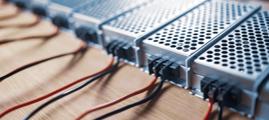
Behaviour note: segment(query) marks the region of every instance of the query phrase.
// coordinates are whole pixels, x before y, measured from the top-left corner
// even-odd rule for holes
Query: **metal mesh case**
[[[177,55],[179,59],[187,57],[206,43],[216,36],[221,33],[230,26],[245,15],[253,10],[253,7],[248,6],[239,4],[234,2],[220,2],[214,1],[216,2],[209,2],[199,7],[190,13],[177,20],[171,24],[165,27],[156,33],[147,38],[143,41],[145,50],[149,53],[152,54],[163,52],[172,52]],[[153,50],[158,49],[162,51]]]
[[[78,22],[83,23],[88,25],[97,26],[109,19],[127,11],[130,9],[136,8],[137,7],[149,1],[150,0],[93,0],[93,2],[88,3],[90,4],[85,4],[74,11],[74,20],[75,18]]]
[[[254,91],[257,84],[259,84],[258,78],[264,74],[269,74],[265,72],[269,67],[269,12],[265,11],[256,14],[247,20],[221,40],[216,44],[202,54],[199,58],[195,60],[193,67],[194,72],[197,74],[208,77],[213,79],[235,81],[241,84],[236,85],[239,86],[245,90],[245,94],[251,94],[246,97],[242,103],[246,107],[253,109],[250,103],[244,101],[252,101],[253,98],[251,98],[256,91]],[[260,98],[267,102],[265,105],[269,103],[269,98],[265,96]],[[269,105],[265,106],[263,111],[269,111]],[[251,111],[245,111],[243,112],[251,113]],[[268,96],[269,90],[266,91]],[[243,109],[246,110],[251,110],[249,109]]]
[[[84,4],[87,4],[88,2],[92,2],[95,0],[50,0],[50,3],[48,7],[50,11],[50,16],[55,16],[57,14],[62,14],[67,15],[67,16],[71,14],[75,9]]]
[[[146,38],[143,42],[143,49],[145,53],[143,61],[141,63],[147,64],[146,62],[149,56],[154,55],[159,55],[163,56],[164,55],[174,59],[180,63],[185,62],[187,58],[188,58],[197,51],[198,51],[203,47],[210,41],[216,40],[219,36],[221,34],[230,30],[231,26],[238,24],[247,17],[257,10],[259,7],[250,6],[233,1],[220,1],[216,0],[214,1],[210,1],[200,6],[194,10],[170,24],[170,25],[166,26],[159,31]],[[184,80],[186,76],[182,73],[181,76],[182,80]]]
[[[31,1],[31,6],[35,5],[39,5],[44,6],[48,5],[50,0],[31,0],[30,3]]]
[[[154,1],[147,3],[147,4],[129,12],[121,16],[116,19],[111,21],[102,27],[104,35],[104,39],[103,40],[104,46],[114,40],[117,40],[129,43],[133,45],[134,47],[134,42],[138,39],[152,33],[152,31],[154,31],[160,28],[166,24],[181,16],[185,14],[204,2],[204,0],[187,0],[189,1],[183,0],[154,0]],[[131,63],[136,63],[137,61],[133,60],[135,61],[131,61]]]

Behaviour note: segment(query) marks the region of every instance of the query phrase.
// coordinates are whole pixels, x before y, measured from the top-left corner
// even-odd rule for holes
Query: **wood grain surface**
[[[9,78],[0,84],[0,112],[9,107],[47,93],[75,80],[100,70],[108,64],[111,58],[105,52],[100,49],[94,48],[90,48],[86,54],[79,59],[73,56],[65,57],[47,62],[23,71]],[[75,118],[80,114],[89,108],[112,100],[125,95],[131,92],[147,85],[153,77],[142,72],[135,67],[123,64],[121,68],[112,76],[103,78],[82,90],[63,99],[51,105],[36,115],[33,119],[42,120],[71,120]],[[174,86],[167,83],[161,95],[156,99],[149,103],[129,110],[110,118],[112,120],[201,120],[207,109],[207,103],[201,99],[194,96],[190,95],[188,91]],[[48,40],[40,38],[0,45],[0,75],[3,75],[16,68],[27,63],[44,58],[62,53],[73,51],[79,47],[79,40],[75,38],[72,34],[62,32],[58,35]],[[34,26],[19,28],[16,25],[30,24],[35,22],[36,17],[30,13],[20,12],[15,16],[2,20],[1,19],[15,14],[16,7],[9,5],[0,5],[0,26],[6,26],[0,29],[0,41],[7,38],[14,38],[39,34],[40,35],[50,34],[56,28],[48,21],[42,21]],[[36,107],[44,102],[43,101],[36,104],[20,109],[9,114],[1,119],[8,120],[17,120],[21,119]],[[129,99],[112,107],[95,112],[87,116],[85,119],[91,119],[115,109],[143,98],[146,93]],[[225,111],[224,119],[239,119],[241,120],[248,119],[235,113]]]

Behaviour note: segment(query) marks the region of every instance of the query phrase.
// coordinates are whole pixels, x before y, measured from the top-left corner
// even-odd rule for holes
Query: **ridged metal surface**
[[[157,27],[161,24],[174,17],[178,15],[184,11],[191,8],[192,7],[196,4],[200,3],[203,0],[154,0],[153,2],[149,3],[148,4],[125,15],[120,17],[117,19],[109,23],[108,26],[137,35],[140,35],[150,30],[155,27]]]
[[[177,20],[171,24],[163,28],[163,29],[144,40],[145,46],[149,45],[170,51],[183,56],[188,56],[198,49],[213,38],[222,32],[234,23],[255,8],[242,4],[236,2],[226,1],[222,1],[214,0],[216,1],[207,2],[206,4],[202,5],[188,14]]]

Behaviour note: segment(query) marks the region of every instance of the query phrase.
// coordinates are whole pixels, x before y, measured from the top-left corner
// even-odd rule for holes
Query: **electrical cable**
[[[19,8],[15,7],[14,6],[15,10],[14,13],[7,15],[9,16],[0,17],[0,20],[4,20],[12,18],[18,15],[21,11]],[[1,1],[0,3],[0,7],[1,7]],[[0,10],[1,10],[2,9],[0,9]]]
[[[222,120],[223,111],[223,107],[222,102],[218,102],[219,109],[218,114],[218,120]]]
[[[156,87],[148,96],[141,100],[136,102],[120,108],[116,110],[110,112],[99,117],[94,119],[95,120],[102,120],[109,117],[114,115],[117,114],[118,114],[124,111],[132,108],[145,103],[148,102],[153,99],[159,94],[162,89],[163,85],[165,81],[164,79],[161,79],[161,81]]]
[[[119,61],[118,59],[117,62],[110,68],[104,72],[102,72],[102,73],[95,76],[91,79],[87,81],[81,85],[77,87],[76,88],[69,91],[61,94],[49,100],[43,104],[38,107],[34,110],[28,115],[26,116],[24,120],[29,120],[31,118],[40,111],[49,105],[65,97],[78,91],[87,86],[93,82],[99,79],[108,74],[112,73],[117,69],[120,62]]]
[[[214,101],[211,99],[209,99],[208,109],[205,115],[203,120],[209,120],[210,118],[211,113],[213,109]]]
[[[86,44],[82,42],[82,43],[79,48],[74,51],[70,52],[57,55],[43,59],[36,61],[32,62],[17,68],[6,74],[0,77],[0,83],[4,81],[4,80],[17,73],[29,68],[42,63],[55,59],[63,57],[70,55],[74,55],[81,52],[86,51],[84,50],[88,47],[85,45]]]
[[[56,27],[55,26],[55,30],[52,34],[46,35],[39,35],[29,36],[25,36],[17,38],[12,38],[4,39],[0,40],[0,45],[19,41],[24,41],[33,39],[37,39],[41,38],[46,39],[53,37],[59,34],[60,30]]]
[[[76,118],[76,120],[80,120],[89,114],[96,111],[106,108],[121,102],[127,99],[142,93],[151,89],[154,87],[157,80],[157,77],[155,77],[150,83],[150,84],[143,88],[135,91],[127,95],[111,101],[97,106],[91,108],[80,115]]]
[[[112,67],[113,63],[114,63],[114,59],[111,59],[110,63],[104,68],[101,70],[93,74],[86,76],[68,84],[49,93],[47,93],[47,94],[36,98],[22,103],[9,108],[4,111],[0,113],[0,118],[1,118],[8,114],[9,113],[21,108],[28,106],[41,101],[50,97],[58,93],[71,87],[88,79],[92,77],[102,73]]]
[[[25,28],[34,26],[41,22],[41,18],[39,16],[35,15],[34,14],[35,19],[34,22],[27,24],[19,24],[15,25],[17,24],[13,25],[0,25],[0,29],[5,28],[15,27],[18,28]]]

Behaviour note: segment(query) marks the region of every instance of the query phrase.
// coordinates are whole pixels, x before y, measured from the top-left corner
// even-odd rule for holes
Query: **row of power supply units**
[[[50,20],[57,26],[64,30],[73,33],[79,38],[87,42],[92,46],[96,46],[104,48],[107,52],[117,57],[150,73],[158,70],[160,76],[170,81],[176,85],[190,90],[193,95],[205,98],[211,98],[217,101],[221,101],[224,105],[232,110],[256,119],[269,119],[269,76],[269,11],[263,10],[261,6],[257,5],[249,5],[235,1],[219,0],[48,0],[9,0],[18,6],[41,16],[45,19]],[[162,66],[169,66],[165,69],[159,70]]]

